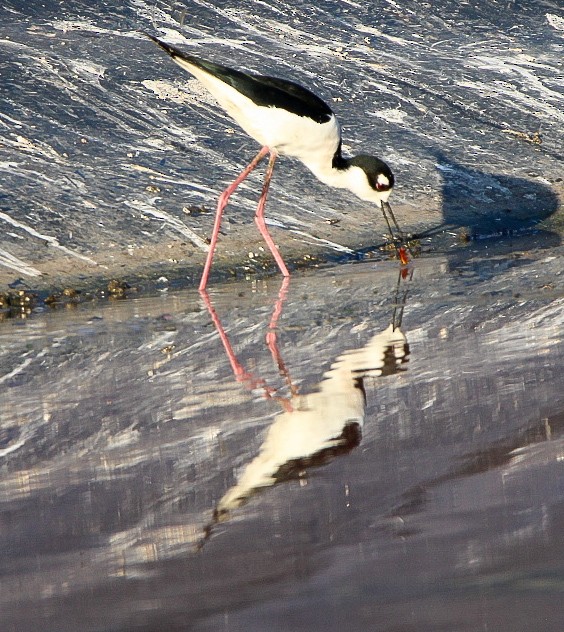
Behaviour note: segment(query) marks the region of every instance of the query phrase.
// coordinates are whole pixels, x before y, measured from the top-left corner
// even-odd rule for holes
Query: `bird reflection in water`
[[[401,287],[407,276],[403,267],[399,274],[392,318],[387,328],[372,337],[364,347],[346,351],[338,356],[313,392],[300,394],[291,381],[289,372],[280,354],[277,342],[276,329],[288,291],[289,279],[284,278],[267,331],[266,340],[274,361],[289,387],[290,397],[281,397],[263,380],[246,371],[237,358],[217,313],[205,291],[201,295],[220,336],[236,379],[252,390],[262,389],[266,398],[277,401],[282,409],[268,429],[258,455],[243,469],[237,481],[218,502],[211,521],[204,530],[204,535],[199,544],[200,549],[210,536],[215,525],[228,519],[232,511],[246,502],[252,494],[263,488],[298,477],[306,468],[323,465],[336,456],[346,453],[358,446],[361,440],[366,402],[364,379],[390,375],[402,369],[408,359],[409,349],[401,324],[407,291]]]

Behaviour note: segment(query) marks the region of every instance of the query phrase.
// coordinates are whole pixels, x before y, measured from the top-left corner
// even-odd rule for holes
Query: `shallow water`
[[[2,629],[11,631],[218,630],[561,630],[564,553],[561,535],[564,512],[564,404],[561,277],[560,259],[541,251],[497,255],[483,245],[472,245],[459,260],[437,256],[420,258],[404,280],[394,262],[365,263],[295,274],[286,289],[279,278],[211,287],[208,305],[194,290],[82,306],[1,322],[0,519]]]

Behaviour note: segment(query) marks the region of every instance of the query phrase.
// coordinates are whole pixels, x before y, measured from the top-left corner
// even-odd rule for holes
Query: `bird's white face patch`
[[[327,182],[333,186],[339,186],[343,188],[347,188],[351,191],[358,197],[363,200],[373,202],[380,205],[382,201],[387,201],[392,191],[388,178],[381,174],[377,178],[384,178],[387,184],[380,190],[370,183],[367,175],[364,170],[356,166],[353,166],[348,169],[343,171],[341,177],[343,181],[339,183],[333,182]]]
[[[376,188],[380,191],[384,191],[389,189],[390,187],[390,183],[388,178],[383,174],[378,174],[376,182]]]

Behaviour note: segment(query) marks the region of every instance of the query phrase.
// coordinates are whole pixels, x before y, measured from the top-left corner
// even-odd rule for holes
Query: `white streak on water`
[[[539,64],[521,57],[516,58],[486,55],[475,55],[466,62],[467,66],[490,72],[498,72],[503,75],[504,79],[500,81],[490,82],[486,85],[482,82],[462,81],[458,85],[477,90],[481,93],[487,92],[498,99],[500,94],[506,95],[510,99],[514,106],[518,103],[522,105],[521,109],[526,113],[533,112],[543,112],[555,120],[564,121],[564,113],[562,107],[564,99],[560,92],[547,88],[544,84],[544,80],[535,75],[529,68],[550,69],[546,64]],[[509,84],[508,80],[515,81],[515,74],[520,77],[517,82],[517,86],[525,86],[538,93],[538,97],[516,88],[513,84]]]
[[[214,193],[214,190],[208,187],[202,186],[188,180],[165,176],[159,172],[144,166],[135,164],[130,164],[124,163],[122,167],[129,170],[136,171],[149,174],[151,179],[156,181],[189,186],[192,190],[210,193],[208,192]],[[149,141],[147,144],[152,145]]]
[[[361,24],[357,24],[356,29],[360,32],[365,33],[385,39],[386,39],[395,44],[402,46],[413,46],[415,42],[408,40],[388,35],[379,29]]]
[[[181,104],[192,101],[189,94],[176,87],[173,83],[162,80],[143,80],[141,83],[155,94],[159,99],[172,101]]]
[[[10,453],[15,451],[21,447],[25,444],[25,439],[21,439],[21,440],[13,444],[12,444],[6,448],[0,450],[0,457],[3,457]]]
[[[286,228],[285,224],[278,220],[277,220],[270,218],[265,218],[265,223],[270,226],[273,226],[281,228]]]
[[[290,232],[297,234],[311,240],[316,243],[320,243],[330,247],[331,248],[336,251],[350,253],[355,252],[350,248],[342,245],[332,241],[316,237],[304,231],[299,230],[295,229],[290,229]]]
[[[10,217],[7,213],[0,212],[0,219],[16,227],[21,229],[35,237],[48,242],[52,246],[62,251],[71,256],[82,260],[93,265],[98,265],[96,261],[86,256],[76,252],[60,244],[56,238],[40,233],[31,227]]]
[[[546,16],[547,20],[551,26],[560,31],[564,31],[564,18],[553,14],[547,13]]]
[[[15,149],[37,156],[38,155],[57,162],[65,162],[65,159],[47,143],[37,141],[33,142],[21,135],[16,135],[15,140],[7,139],[3,139],[3,144],[11,146]]]
[[[7,115],[7,114],[0,112],[0,119],[5,119],[11,123],[15,126],[21,127],[23,124],[22,122]],[[10,126],[5,123],[4,121],[0,120],[0,121],[4,126],[9,128]]]
[[[16,270],[18,273],[33,277],[42,276],[40,271],[2,249],[0,249],[0,265]]]
[[[367,116],[373,116],[384,120],[392,123],[403,124],[406,117],[408,116],[406,112],[398,108],[390,108],[372,112],[366,112]]]
[[[27,358],[17,367],[10,372],[0,377],[0,384],[4,383],[13,377],[25,370],[33,361],[42,357],[46,354],[46,350],[44,350],[39,352],[36,356]]]

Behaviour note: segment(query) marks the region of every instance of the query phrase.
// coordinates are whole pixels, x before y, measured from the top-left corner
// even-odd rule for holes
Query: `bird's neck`
[[[393,187],[393,177],[390,171],[389,178],[384,171],[379,175],[378,171],[379,165],[386,170],[386,165],[377,159],[363,154],[349,159],[341,155],[340,144],[332,158],[313,157],[304,163],[320,181],[332,187],[346,189],[350,191],[362,200],[374,203],[380,206],[382,202],[387,202]],[[377,179],[382,186],[386,182],[390,185],[378,189],[374,183]],[[379,178],[383,178],[381,184]]]
[[[341,151],[341,143],[332,157],[320,156],[319,160],[314,159],[303,162],[321,182],[330,186],[338,188],[351,188],[350,182],[351,178],[350,165],[350,160],[342,156]]]

